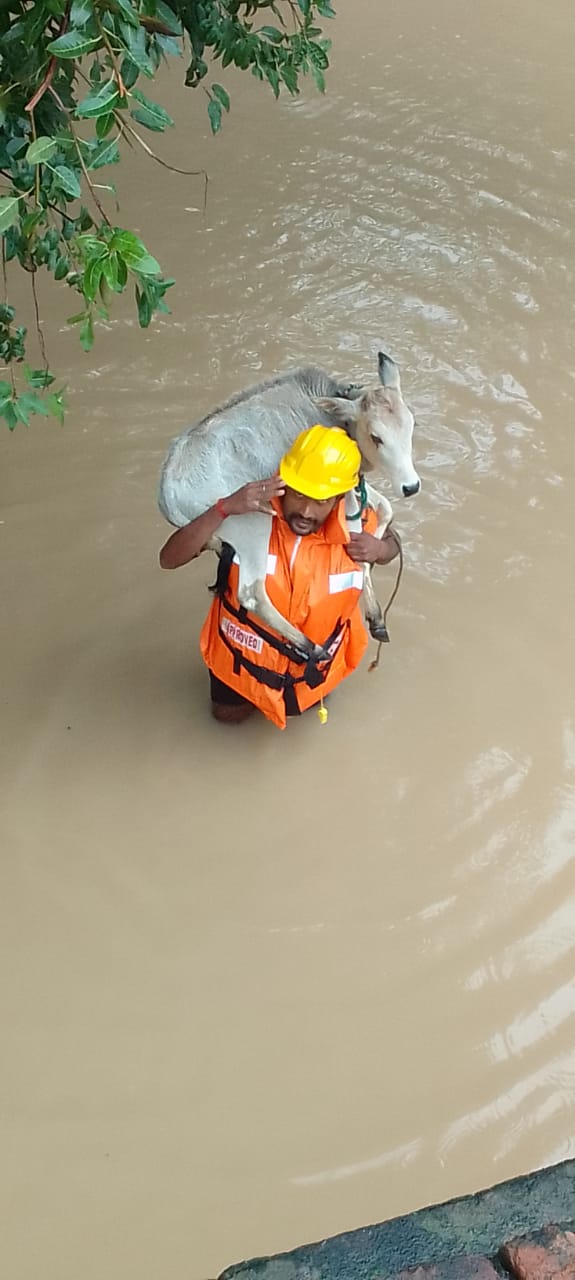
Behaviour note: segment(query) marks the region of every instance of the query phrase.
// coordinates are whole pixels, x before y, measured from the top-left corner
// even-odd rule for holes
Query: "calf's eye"
[[[382,443],[381,438],[374,434],[371,434],[370,437],[373,443],[377,446],[381,444]]]

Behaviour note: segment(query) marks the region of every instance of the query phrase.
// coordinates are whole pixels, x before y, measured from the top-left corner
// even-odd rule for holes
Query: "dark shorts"
[[[211,701],[217,705],[228,706],[238,706],[251,705],[248,700],[239,694],[217,678],[213,673],[209,671]],[[283,693],[287,716],[300,715],[300,712],[293,689],[288,689]]]

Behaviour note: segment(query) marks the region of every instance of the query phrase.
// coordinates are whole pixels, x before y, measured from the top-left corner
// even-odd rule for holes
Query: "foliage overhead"
[[[155,312],[168,312],[164,296],[174,281],[163,276],[160,265],[133,231],[114,225],[109,207],[117,208],[115,185],[98,171],[119,163],[124,145],[141,147],[152,160],[183,174],[156,155],[139,128],[161,134],[174,123],[164,107],[147,94],[162,62],[187,55],[186,85],[205,89],[211,132],[218,133],[231,102],[226,87],[210,79],[214,64],[233,65],[268,83],[276,98],[282,88],[296,96],[302,75],[310,74],[322,93],[330,43],[317,22],[335,15],[329,0],[0,0],[0,220],[3,296],[0,306],[0,358],[5,366],[6,379],[0,379],[0,410],[10,430],[36,413],[63,418],[64,398],[48,368],[38,308],[36,273],[43,267],[79,297],[68,323],[78,326],[80,344],[87,352],[93,344],[95,319],[107,319],[111,298],[133,285],[140,326],[147,328]],[[26,329],[18,322],[8,294],[10,262],[18,263],[30,276],[43,369],[32,369],[26,362]]]

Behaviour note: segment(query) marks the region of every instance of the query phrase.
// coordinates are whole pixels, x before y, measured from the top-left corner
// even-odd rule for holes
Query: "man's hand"
[[[387,564],[399,554],[399,544],[392,529],[388,529],[381,539],[369,533],[365,532],[350,535],[350,541],[347,545],[347,553],[355,562],[373,564]]]
[[[172,569],[182,566],[200,554],[219,527],[226,515],[238,515],[256,512],[275,514],[270,502],[272,498],[282,496],[286,487],[277,475],[267,480],[249,483],[230,495],[188,524],[176,530],[166,542],[160,553],[160,566],[165,569]]]
[[[227,515],[239,515],[254,512],[264,512],[268,514],[275,514],[271,505],[271,498],[280,497],[285,493],[285,486],[278,474],[266,480],[248,483],[223,500],[223,505]]]

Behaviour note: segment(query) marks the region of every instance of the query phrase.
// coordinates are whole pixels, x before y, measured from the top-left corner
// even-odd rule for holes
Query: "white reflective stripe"
[[[266,574],[275,574],[277,566],[277,555],[268,554],[267,559],[267,563]],[[240,562],[238,555],[234,553],[233,563],[239,566]]]
[[[299,547],[301,543],[301,536],[298,536],[295,543],[293,548],[292,553],[290,560],[290,571],[293,567],[294,563]]]
[[[350,589],[354,589],[361,590],[363,586],[363,571],[350,571],[343,573],[329,575],[329,594],[335,594]]]

